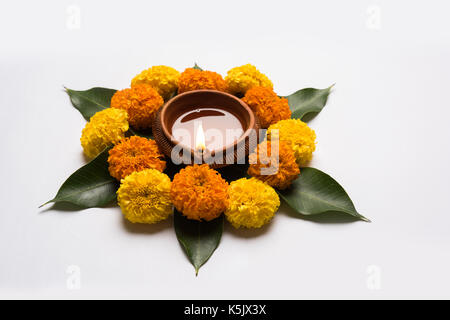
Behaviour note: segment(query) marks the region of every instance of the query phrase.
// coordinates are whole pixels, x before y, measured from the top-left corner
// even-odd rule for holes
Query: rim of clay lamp
[[[212,150],[210,155],[215,155],[216,152],[221,151],[224,155],[228,149],[237,145],[247,138],[255,127],[255,115],[245,102],[231,94],[222,91],[202,89],[203,90],[195,90],[182,93],[169,100],[161,109],[160,117],[162,130],[164,134],[170,142],[176,145],[180,145],[194,153],[196,153],[194,149],[181,143],[173,137],[172,132],[171,134],[173,124],[176,119],[169,119],[167,113],[168,110],[180,100],[192,99],[199,95],[210,94],[216,95],[217,97],[221,96],[224,101],[223,105],[213,104],[211,106],[205,105],[197,105],[201,108],[216,107],[221,108],[231,113],[238,118],[242,125],[243,124],[242,120],[234,110],[236,108],[231,105],[228,105],[225,100],[231,99],[238,103],[246,112],[249,116],[249,120],[246,128],[241,136],[231,144],[226,145],[221,149]],[[172,123],[169,129],[168,123]]]

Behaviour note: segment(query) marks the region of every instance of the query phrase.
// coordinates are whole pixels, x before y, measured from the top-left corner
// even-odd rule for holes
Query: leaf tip
[[[73,91],[65,86],[63,86],[63,91],[69,95],[69,97],[71,97],[73,92],[71,92]]]
[[[38,208],[41,208],[48,204],[52,203],[53,202],[54,202],[53,198],[52,200],[50,200],[39,206]]]

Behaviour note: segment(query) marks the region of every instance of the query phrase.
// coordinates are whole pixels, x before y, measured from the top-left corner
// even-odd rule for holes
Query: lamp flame
[[[197,128],[196,136],[196,140],[195,147],[196,145],[196,150],[204,150],[206,149],[205,140],[205,136],[202,124],[202,122],[200,122]]]

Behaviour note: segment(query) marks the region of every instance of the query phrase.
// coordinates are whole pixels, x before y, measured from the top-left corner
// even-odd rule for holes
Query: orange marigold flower
[[[110,175],[119,181],[134,172],[138,172],[147,169],[155,169],[161,172],[165,169],[167,163],[163,160],[163,156],[159,150],[155,141],[133,135],[132,137],[123,139],[120,143],[114,146],[109,152],[108,162]]]
[[[242,100],[252,109],[260,121],[261,126],[264,128],[268,128],[272,124],[276,123],[281,120],[288,119],[291,117],[291,111],[288,104],[288,100],[285,98],[279,98],[275,92],[270,88],[258,86],[248,90]]]
[[[151,127],[152,122],[155,117],[157,112],[164,102],[163,98],[158,93],[154,88],[147,84],[136,84],[130,88],[118,91],[114,94],[111,100],[111,107],[125,110],[128,114],[128,120],[130,125],[138,129],[143,129]]]
[[[288,144],[283,141],[264,141],[258,145],[256,152],[251,154],[249,158],[250,165],[248,170],[248,174],[261,180],[273,187],[281,190],[285,189],[291,185],[292,181],[296,179],[300,173],[292,148]]]
[[[214,72],[208,71],[204,71],[192,68],[188,68],[183,72],[181,74],[179,80],[178,89],[178,93],[181,93],[189,91],[204,89],[208,89],[222,91],[226,91],[227,87],[226,83],[220,74]]]
[[[174,177],[171,188],[171,195],[172,201],[177,210],[183,213],[189,219],[209,221],[218,217],[227,207],[229,198],[228,193],[229,185],[221,176],[218,172],[212,169],[206,164],[200,165],[194,164],[193,166],[189,166],[181,170]]]

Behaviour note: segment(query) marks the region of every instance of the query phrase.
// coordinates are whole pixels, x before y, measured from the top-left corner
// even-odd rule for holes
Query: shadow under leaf
[[[63,201],[59,202],[51,203],[51,206],[47,208],[40,211],[39,213],[42,214],[50,211],[71,212],[82,212],[82,211],[94,208],[105,209],[115,208],[118,207],[117,202],[118,201],[114,200],[109,203],[108,204],[101,207],[87,207],[79,206],[70,202],[67,202]]]
[[[361,219],[358,218],[351,215],[340,212],[332,211],[322,213],[314,215],[302,215],[296,212],[291,208],[287,205],[283,205],[282,213],[283,213],[293,218],[299,219],[312,222],[324,224],[344,224],[348,223],[361,222]]]
[[[41,214],[51,211],[70,212],[82,211],[88,209],[90,208],[87,208],[83,207],[67,202],[57,202],[52,204],[50,207],[44,209],[39,212]]]

